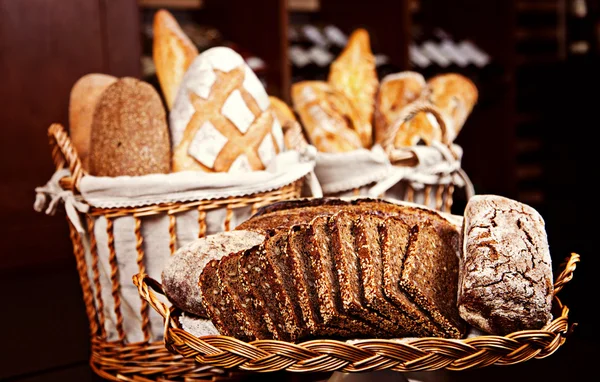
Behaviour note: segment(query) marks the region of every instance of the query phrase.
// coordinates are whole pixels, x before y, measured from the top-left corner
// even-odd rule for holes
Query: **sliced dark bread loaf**
[[[308,329],[310,336],[315,338],[322,337],[333,337],[346,338],[350,337],[352,333],[346,329],[341,328],[331,325],[325,325],[321,316],[315,277],[311,263],[311,255],[307,243],[308,225],[297,225],[290,229],[288,237],[288,247],[286,260],[293,276],[298,302],[302,310],[304,322]]]
[[[270,237],[262,244],[250,250],[246,251],[240,260],[240,268],[242,275],[242,284],[246,290],[252,293],[257,304],[268,313],[275,326],[275,331],[272,338],[287,341],[295,341],[299,336],[301,325],[301,320],[296,315],[296,311],[292,302],[287,295],[276,271],[270,262],[267,252],[271,255],[274,249],[273,240],[281,240],[280,236],[274,235],[278,237]]]
[[[347,315],[359,317],[382,330],[380,338],[388,338],[405,336],[406,332],[394,322],[366,306],[361,280],[362,269],[358,256],[357,240],[354,232],[356,223],[361,215],[342,211],[330,217],[329,223],[332,240],[332,252],[337,273],[342,304],[342,309]]]
[[[363,290],[363,296],[366,306],[394,322],[398,327],[403,329],[399,336],[409,337],[410,336],[426,336],[431,334],[424,327],[416,322],[404,311],[400,309],[389,299],[384,295],[384,286],[382,252],[379,230],[379,226],[384,222],[384,218],[373,215],[366,214],[360,216],[355,226],[355,233],[357,250],[361,269],[361,283]]]
[[[329,326],[329,325],[349,330],[352,333],[357,337],[376,337],[380,334],[380,330],[358,317],[348,315],[343,312],[340,289],[333,256],[331,248],[331,233],[329,227],[329,216],[318,216],[310,223],[307,238],[307,243],[310,253],[311,264],[315,278],[321,316],[324,325]]]
[[[381,240],[383,275],[383,290],[385,297],[391,301],[398,309],[406,313],[413,320],[415,324],[422,328],[419,332],[423,335],[443,336],[444,332],[439,326],[434,323],[432,317],[407,295],[401,287],[399,281],[402,275],[404,260],[410,243],[416,240],[418,233],[418,225],[410,226],[400,219],[394,218],[387,218],[383,224],[379,226],[379,232]]]
[[[415,240],[410,241],[405,257],[401,276],[399,280],[400,288],[416,302],[423,310],[427,311],[433,319],[443,330],[446,337],[455,338],[462,338],[466,330],[466,324],[460,317],[457,305],[459,262],[459,246],[448,246],[449,238],[444,239],[438,232],[432,224],[424,223],[418,226],[418,233]]]
[[[243,321],[238,321],[239,315],[236,314],[228,294],[224,292],[218,276],[218,269],[219,261],[215,260],[211,260],[204,268],[199,279],[200,292],[202,297],[204,306],[209,317],[213,324],[222,335],[231,336],[243,340],[248,340],[252,338],[252,335],[245,326]]]
[[[221,259],[218,268],[218,277],[224,291],[233,304],[237,321],[244,325],[255,339],[268,339],[272,338],[272,334],[275,330],[275,326],[269,315],[263,310],[261,306],[255,303],[254,296],[248,293],[243,287],[239,268],[241,253],[235,253]]]

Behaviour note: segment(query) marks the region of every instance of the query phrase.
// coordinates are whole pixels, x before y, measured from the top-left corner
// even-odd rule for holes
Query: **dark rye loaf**
[[[317,216],[309,225],[307,240],[306,242],[310,252],[311,265],[315,276],[315,281],[319,303],[320,312],[324,325],[329,325],[345,329],[352,333],[356,337],[371,337],[375,338],[379,334],[380,330],[367,322],[356,316],[345,314],[342,305],[339,283],[335,266],[335,262],[332,252],[332,242],[328,216]]]
[[[397,323],[367,306],[360,275],[368,270],[362,269],[358,255],[357,240],[355,233],[355,227],[361,215],[342,211],[331,217],[329,221],[332,238],[332,249],[335,266],[337,273],[343,310],[346,314],[359,317],[382,330],[381,338],[394,338],[406,336],[407,332],[402,326],[398,326]]]
[[[464,234],[458,303],[460,315],[470,324],[486,332],[499,335],[505,335],[515,331],[541,328],[552,319],[551,310],[554,291],[551,259],[544,220],[534,208],[514,200],[492,195],[477,195],[470,199],[465,209]]]
[[[275,330],[275,326],[269,316],[255,301],[254,296],[248,293],[243,287],[239,270],[240,259],[241,253],[234,253],[221,259],[218,268],[218,276],[223,292],[228,296],[229,300],[233,305],[233,311],[237,320],[251,335],[255,339],[268,339],[272,338],[271,333]]]
[[[308,330],[309,336],[314,338],[329,337],[350,338],[352,333],[346,329],[338,327],[332,324],[325,325],[320,312],[319,303],[319,299],[316,284],[316,277],[311,264],[311,256],[309,247],[307,244],[308,231],[309,227],[305,224],[295,226],[290,229],[288,236],[288,247],[286,259],[294,281],[293,286],[295,287],[298,300],[297,302],[300,306],[303,314],[304,322]]]
[[[406,294],[399,281],[402,277],[404,263],[409,246],[412,241],[415,241],[418,234],[418,225],[411,226],[407,224],[402,220],[395,218],[387,218],[383,224],[379,225],[379,231],[381,242],[383,277],[383,290],[385,297],[391,301],[397,308],[409,316],[415,324],[417,332],[422,335],[444,336],[444,332],[439,326],[434,323],[430,314],[416,303],[409,294]]]
[[[361,215],[355,226],[355,234],[357,245],[357,251],[360,263],[361,271],[360,275],[361,279],[363,297],[367,306],[371,309],[378,312],[383,316],[395,322],[398,327],[403,329],[405,336],[426,336],[432,334],[416,321],[406,312],[398,308],[390,299],[386,297],[384,292],[383,263],[381,240],[379,232],[379,227],[384,223],[385,219],[374,215],[365,214]]]
[[[207,313],[213,324],[222,335],[231,336],[243,340],[248,340],[252,338],[252,334],[248,330],[243,320],[238,320],[239,316],[234,310],[234,307],[228,295],[224,290],[218,276],[218,269],[219,261],[215,260],[211,260],[204,268],[199,279],[200,293]]]

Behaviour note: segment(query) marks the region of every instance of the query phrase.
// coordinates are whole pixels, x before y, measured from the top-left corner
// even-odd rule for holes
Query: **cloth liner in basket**
[[[449,143],[452,129],[450,120],[436,107],[426,102],[416,102],[406,107],[398,121],[407,121],[419,112],[427,112],[432,114],[442,130],[443,138],[441,142],[433,142],[430,146],[418,145],[401,148],[394,148],[393,139],[402,123],[398,122],[388,132],[388,136],[382,140],[382,144],[376,144],[370,149],[361,149],[340,153],[317,152],[315,172],[325,196],[350,196],[387,197],[416,203],[445,212],[450,212],[453,200],[452,195],[455,187],[464,188],[467,199],[474,194],[473,186],[461,166],[462,148],[455,144]]]
[[[57,171],[45,187],[38,187],[35,210],[53,214],[61,201],[64,205],[71,225],[83,246],[84,274],[79,276],[90,281],[84,286],[89,288],[95,314],[90,320],[97,320],[104,340],[137,343],[143,341],[162,341],[164,326],[162,317],[144,304],[131,278],[141,270],[158,279],[169,256],[178,248],[199,237],[232,229],[245,220],[261,206],[276,201],[300,196],[299,182],[306,182],[314,196],[321,196],[319,185],[312,173],[314,168],[314,147],[309,146],[301,152],[293,150],[280,153],[263,171],[236,174],[188,172],[139,176],[99,177],[83,174],[76,180],[74,190],[61,188],[61,179],[72,177],[74,172],[82,172],[78,158],[73,152],[66,134],[60,125],[53,125],[50,129],[51,139],[56,142],[68,162],[70,169],[63,168],[61,161],[57,159]]]

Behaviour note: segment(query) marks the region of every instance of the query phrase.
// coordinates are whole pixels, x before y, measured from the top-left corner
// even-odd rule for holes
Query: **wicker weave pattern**
[[[198,381],[234,380],[240,374],[206,365],[198,365],[192,360],[169,352],[162,341],[151,342],[149,303],[142,298],[140,311],[143,342],[127,343],[124,329],[118,261],[119,255],[115,247],[114,220],[126,216],[133,217],[137,268],[139,273],[146,273],[143,230],[145,218],[163,215],[168,217],[169,248],[172,255],[177,249],[176,215],[192,210],[198,210],[198,237],[204,237],[207,231],[207,212],[217,209],[225,209],[224,230],[230,230],[234,228],[232,223],[236,209],[250,209],[252,214],[260,207],[275,202],[300,197],[303,183],[302,179],[279,189],[246,196],[178,203],[168,203],[135,208],[116,208],[108,209],[92,208],[82,217],[87,235],[81,236],[69,221],[70,234],[87,315],[90,326],[91,351],[90,364],[96,374],[108,380],[121,381]],[[61,125],[53,124],[48,131],[54,163],[57,169],[68,167],[73,175],[60,180],[61,187],[78,193],[80,179],[86,174],[66,132]],[[100,216],[106,219],[110,289],[108,294],[102,292],[106,285],[102,285],[95,225]],[[116,341],[108,340],[105,309],[107,296],[111,297],[116,319],[115,324],[118,337]],[[86,242],[89,249],[89,259],[85,255]]]
[[[375,371],[387,369],[404,372],[415,371],[429,371],[441,369],[454,370],[463,370],[494,365],[510,365],[548,356],[555,352],[565,341],[573,326],[568,323],[569,309],[555,296],[572,277],[580,256],[573,253],[563,264],[563,270],[556,279],[554,301],[555,319],[541,330],[531,330],[515,332],[505,336],[486,335],[464,339],[424,338],[411,338],[400,341],[372,339],[360,340],[350,343],[334,340],[315,340],[296,344],[272,340],[260,340],[247,343],[228,336],[215,336],[195,337],[180,328],[176,320],[177,310],[167,307],[159,301],[155,292],[161,293],[161,285],[144,274],[134,275],[134,282],[137,286],[140,294],[165,320],[165,340],[167,348],[173,353],[195,361],[201,365],[256,372],[270,372],[283,370],[291,372],[330,372],[334,371],[353,372]]]

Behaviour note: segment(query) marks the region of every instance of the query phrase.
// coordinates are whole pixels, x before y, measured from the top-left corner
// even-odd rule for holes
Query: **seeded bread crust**
[[[237,320],[244,326],[254,339],[268,339],[272,338],[271,331],[274,330],[274,324],[268,315],[257,305],[253,301],[254,297],[246,292],[242,285],[239,271],[240,253],[234,253],[221,259],[218,268],[218,276],[224,292],[229,296],[230,300],[233,305]]]
[[[200,290],[206,311],[210,319],[221,335],[230,336],[243,340],[249,340],[251,336],[242,328],[242,324],[238,321],[233,311],[233,306],[226,293],[224,293],[223,289],[218,277],[218,270],[219,260],[211,260],[204,268],[200,276],[199,281]]]
[[[286,310],[284,314],[289,319],[286,319],[287,329],[293,342],[308,335],[308,328],[304,323],[303,316],[294,284],[295,280],[291,277],[292,271],[288,268],[286,260],[288,256],[288,232],[279,232],[265,241],[265,249],[264,256],[261,260],[265,265],[265,270],[274,274],[274,279],[275,285],[272,285],[277,296],[282,300],[282,304]]]
[[[282,298],[282,289],[276,290],[277,286],[276,277],[266,258],[265,242],[256,247],[244,252],[240,259],[240,269],[242,276],[242,285],[248,293],[252,293],[255,303],[263,309],[269,316],[275,325],[274,332],[271,333],[274,339],[286,341],[291,341],[290,328],[291,313],[289,309]]]
[[[359,317],[381,330],[379,338],[390,338],[399,337],[405,334],[404,330],[386,317],[369,308],[366,304],[362,287],[361,278],[362,270],[360,266],[356,244],[356,238],[354,234],[355,223],[361,215],[341,211],[330,218],[329,223],[332,240],[332,250],[340,288],[340,294],[342,302],[342,309],[347,315]]]
[[[401,337],[425,336],[431,334],[418,324],[404,311],[395,306],[392,301],[385,296],[383,286],[384,286],[381,242],[379,234],[379,225],[383,224],[384,220],[383,218],[371,215],[361,215],[354,229],[357,242],[358,253],[361,269],[361,283],[363,287],[363,296],[368,307],[391,320],[400,328],[405,331],[397,334]]]
[[[466,323],[460,318],[457,306],[459,259],[459,246],[452,247],[445,244],[450,240],[445,240],[439,235],[431,224],[425,223],[420,225],[415,240],[410,241],[405,257],[401,277],[399,281],[400,287],[408,295],[425,311],[432,317],[435,323],[441,327],[444,332],[444,337],[455,338],[462,338],[466,331]]]
[[[382,246],[383,284],[384,295],[397,306],[398,309],[404,312],[414,320],[415,324],[421,326],[423,335],[444,336],[443,330],[433,322],[432,318],[411,299],[401,288],[399,283],[402,273],[406,252],[411,242],[415,240],[418,233],[418,226],[410,226],[401,220],[393,218],[387,218],[383,224],[379,227]]]
[[[319,306],[319,299],[316,284],[315,275],[312,268],[310,251],[307,245],[308,226],[305,224],[295,226],[290,229],[288,236],[288,247],[286,260],[288,261],[295,281],[294,284],[298,298],[298,303],[302,309],[304,321],[308,329],[309,336],[315,338],[323,337],[344,338],[350,338],[352,333],[348,330],[332,325],[325,325],[321,316]]]
[[[343,313],[339,284],[334,261],[331,251],[331,233],[328,226],[329,216],[319,216],[314,219],[309,226],[307,242],[310,252],[311,265],[316,278],[316,284],[319,301],[319,308],[324,325],[331,325],[349,330],[357,337],[363,336],[374,337],[378,334],[379,330],[366,322],[357,317],[349,316]]]

